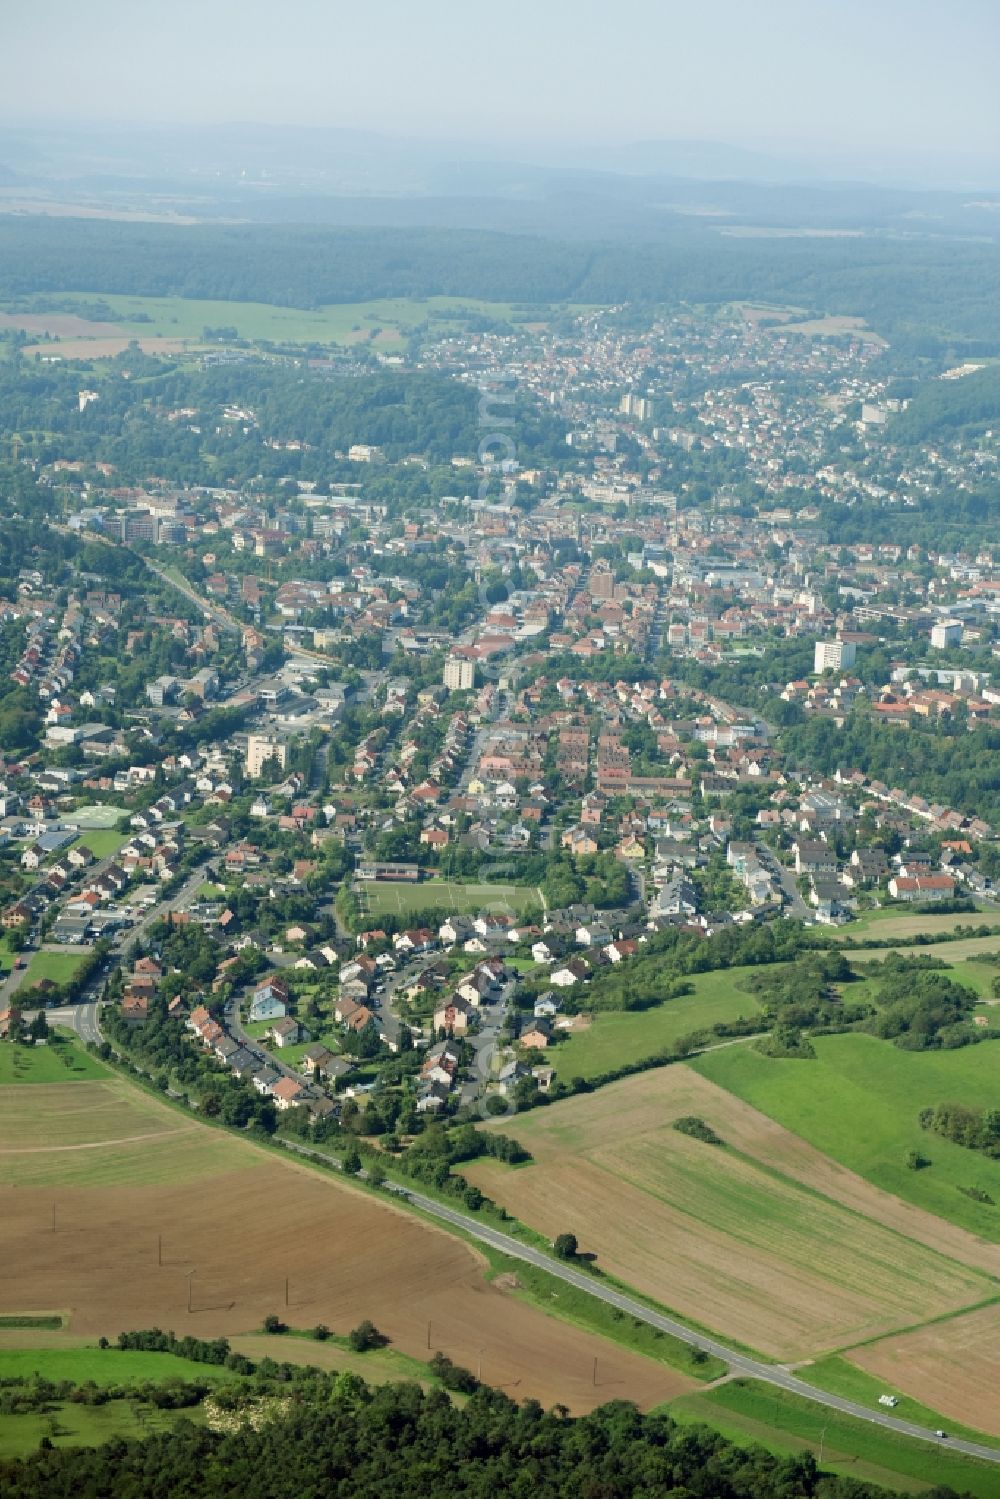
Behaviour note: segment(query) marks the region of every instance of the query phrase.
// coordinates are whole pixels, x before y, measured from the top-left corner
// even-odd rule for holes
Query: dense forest
[[[839,730],[833,720],[817,718],[783,730],[782,745],[790,765],[808,766],[814,774],[831,775],[838,769],[858,769],[888,785],[919,790],[925,798],[1000,824],[1000,730],[982,725],[971,733],[960,723],[886,731],[886,726],[870,716],[854,713]]]
[[[448,466],[453,455],[474,456],[481,437],[476,388],[432,372],[329,373],[251,357],[244,363],[201,369],[165,366],[129,350],[113,361],[107,374],[87,374],[101,397],[81,412],[78,405],[79,371],[20,359],[0,361],[0,434],[17,434],[21,448],[43,463],[59,458],[113,464],[120,478],[142,480],[152,468],[180,481],[202,482],[207,466],[217,480],[236,483],[291,474],[308,479],[357,476],[344,457],[353,443],[374,444],[391,463],[415,454],[432,464]],[[522,461],[550,460],[563,446],[564,431],[554,416],[520,401],[511,407]],[[180,420],[177,411],[195,413]]]
[[[1000,420],[1000,365],[991,365],[957,379],[925,382],[904,410],[895,417],[888,432],[893,442],[909,445],[938,442],[959,436],[973,438]]]
[[[81,1447],[45,1450],[22,1460],[0,1463],[0,1489],[8,1499],[41,1499],[45,1496],[87,1495],[94,1499],[155,1495],[160,1499],[239,1495],[246,1499],[317,1499],[391,1495],[398,1499],[446,1495],[538,1499],[656,1499],[669,1494],[685,1499],[879,1499],[886,1491],[856,1480],[820,1473],[810,1453],[778,1458],[760,1448],[743,1449],[704,1427],[680,1427],[665,1415],[642,1416],[630,1403],[615,1402],[577,1420],[528,1400],[519,1406],[501,1393],[479,1385],[460,1409],[443,1390],[424,1391],[415,1383],[370,1389],[352,1375],[292,1384],[270,1420],[242,1421],[231,1432],[217,1433],[183,1419],[172,1433],[151,1436],[144,1442],[113,1441],[97,1449]]]
[[[538,237],[456,229],[341,229],[253,225],[181,226],[64,219],[10,219],[0,224],[0,300],[68,290],[261,302],[306,308],[387,296],[451,295],[530,303],[694,302],[711,306],[748,297],[864,317],[898,349],[904,344],[915,354],[940,355],[947,347],[970,355],[1000,350],[1000,252],[989,242],[878,237],[727,239],[706,230],[640,243],[565,242]]]

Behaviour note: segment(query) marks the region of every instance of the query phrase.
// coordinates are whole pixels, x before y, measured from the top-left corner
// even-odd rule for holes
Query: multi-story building
[[[841,670],[848,669],[854,665],[857,648],[855,642],[847,640],[835,640],[833,641],[817,641],[815,645],[814,660],[814,673],[819,674],[826,670]]]
[[[274,760],[283,771],[286,767],[288,750],[287,742],[272,734],[249,734],[247,741],[247,751],[246,760],[247,774],[251,777],[259,776],[265,764]]]
[[[458,656],[448,656],[444,665],[443,680],[444,686],[453,691],[463,691],[470,690],[474,687],[475,679],[475,663],[470,659]]]

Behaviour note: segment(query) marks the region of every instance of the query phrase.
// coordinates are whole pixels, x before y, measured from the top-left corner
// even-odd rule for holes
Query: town
[[[672,929],[697,937],[778,920],[836,929],[891,903],[993,911],[1000,803],[977,794],[977,738],[994,733],[1000,708],[1000,564],[992,548],[939,550],[918,541],[831,541],[829,519],[865,504],[904,514],[918,492],[943,481],[972,490],[999,462],[996,438],[924,445],[892,440],[907,413],[864,330],[824,339],[743,304],[720,316],[674,315],[634,330],[611,309],[549,326],[433,338],[412,357],[413,370],[479,394],[479,449],[453,451],[441,474],[423,456],[358,441],[331,456],[329,483],[280,473],[281,460],[308,456],[295,415],[273,427],[247,405],[146,407],[142,420],[280,454],[268,499],[242,488],[118,480],[115,464],[74,451],[110,391],[84,388],[64,454],[20,459],[56,506],[0,611],[24,752],[7,750],[0,791],[5,947],[3,1031],[41,1001],[96,1036],[102,1013],[132,1033],[159,1016],[279,1111],[301,1108],[312,1122],[381,1108],[392,1127],[550,1090],[606,970],[627,973],[658,933]],[[951,772],[894,773],[894,748],[907,729],[954,744]],[[407,473],[477,491],[406,499]],[[74,546],[87,581],[65,577]]]

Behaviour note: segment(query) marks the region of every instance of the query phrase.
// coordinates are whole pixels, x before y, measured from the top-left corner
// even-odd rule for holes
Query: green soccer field
[[[419,917],[423,911],[440,910],[460,915],[507,914],[521,917],[541,911],[541,900],[535,887],[497,884],[467,884],[442,880],[429,880],[418,884],[390,882],[361,882],[357,888],[363,907],[372,918],[384,915]]]

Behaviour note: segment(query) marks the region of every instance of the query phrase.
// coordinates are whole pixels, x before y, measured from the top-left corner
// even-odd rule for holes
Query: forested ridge
[[[183,1499],[238,1494],[253,1499],[431,1498],[466,1495],[481,1499],[659,1499],[666,1494],[685,1499],[874,1499],[887,1491],[868,1484],[820,1473],[810,1453],[776,1458],[761,1448],[740,1448],[705,1427],[680,1427],[665,1415],[642,1416],[632,1405],[619,1401],[576,1420],[527,1400],[520,1407],[501,1393],[481,1386],[459,1410],[443,1391],[423,1392],[416,1383],[371,1389],[351,1375],[332,1382],[319,1375],[315,1391],[297,1383],[274,1417],[254,1430],[247,1420],[228,1433],[216,1433],[182,1420],[173,1432],[138,1442],[113,1441],[97,1449],[79,1447],[42,1451],[24,1460],[0,1464],[0,1489],[7,1499],[84,1496],[90,1499]]]
[[[906,240],[870,234],[851,239],[724,239],[712,231],[693,230],[631,244],[573,241],[460,229],[356,229],[247,225],[168,225],[25,218],[0,222],[0,300],[69,291],[264,302],[305,308],[384,297],[464,296],[516,302],[719,304],[748,297],[865,318],[898,347],[904,342],[916,353],[940,353],[942,340],[968,354],[1000,351],[1000,250],[993,244],[951,240]]]

